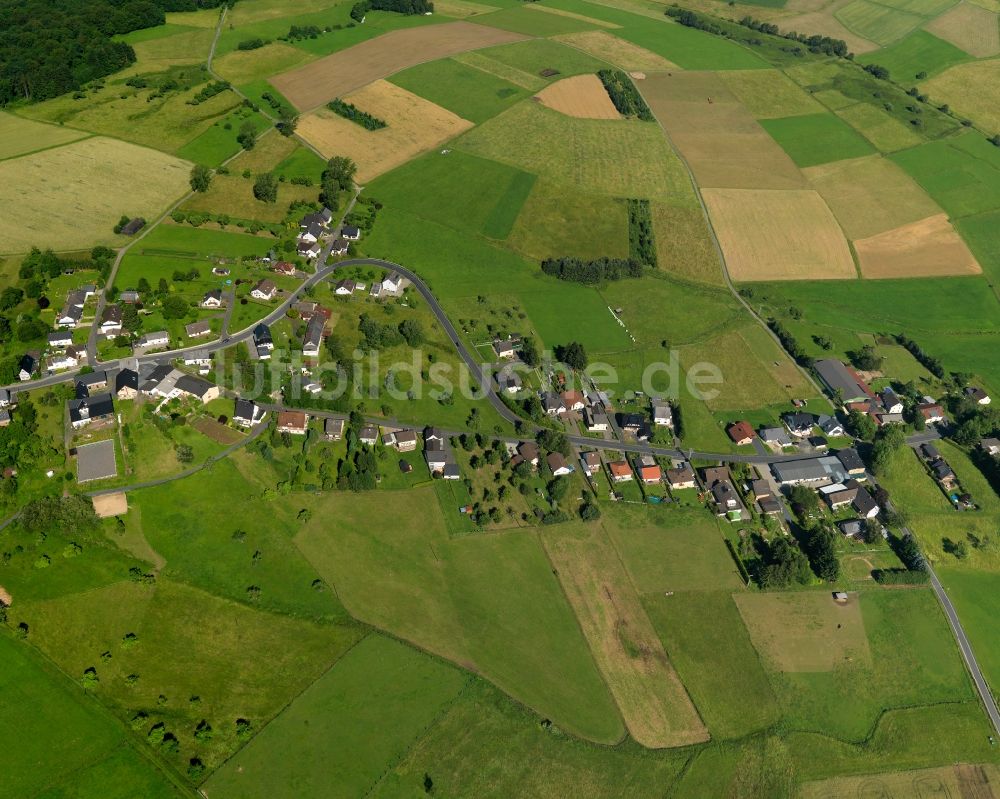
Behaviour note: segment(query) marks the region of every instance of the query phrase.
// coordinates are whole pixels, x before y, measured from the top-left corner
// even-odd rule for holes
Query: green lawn
[[[763,120],[759,122],[801,168],[839,160],[860,157],[873,153],[874,149],[864,138],[840,118],[828,113],[822,113],[776,119]]]
[[[606,743],[617,742],[623,733],[622,721],[591,657],[579,626],[534,532],[529,531],[451,538],[431,487],[411,491],[325,497],[322,509],[294,540],[354,616],[481,673],[511,695],[574,734]],[[325,522],[333,515],[340,520],[336,527]]]
[[[478,124],[491,118],[528,95],[526,90],[499,77],[451,59],[441,59],[416,66],[395,74],[390,78],[391,82],[445,108],[462,117]],[[547,16],[533,13],[532,17]]]
[[[177,151],[179,156],[189,161],[211,167],[216,167],[241,151],[242,147],[236,139],[243,124],[250,121],[259,135],[271,125],[263,116],[248,109],[240,107],[235,111],[217,121]]]
[[[876,63],[887,68],[893,79],[906,85],[917,79],[917,75],[922,73],[926,76],[934,75],[955,64],[971,60],[971,56],[952,44],[943,40],[924,30],[917,30],[899,41],[876,52],[864,54],[858,57],[859,63],[865,64]]]
[[[206,787],[212,797],[315,799],[362,796],[376,785],[383,774],[401,759],[419,736],[462,691],[469,678],[460,671],[407,646],[379,635],[369,635],[293,702],[282,714],[210,779]]]
[[[139,796],[155,799],[172,799],[188,795],[179,789],[147,759],[137,754],[127,740],[123,729],[64,677],[21,644],[5,634],[0,636],[0,761],[4,771],[4,790],[13,796],[65,797],[75,799],[128,799]]]
[[[692,699],[714,738],[736,738],[769,727],[780,718],[780,706],[732,598],[725,591],[689,590],[665,597],[661,591],[645,595],[644,605]]]
[[[943,566],[938,570],[939,576],[955,606],[975,652],[976,657],[995,695],[1000,685],[1000,643],[995,634],[996,615],[1000,610],[1000,575],[994,572],[978,571],[950,566]]]
[[[306,147],[298,147],[285,159],[276,166],[273,171],[276,175],[285,177],[290,180],[294,178],[307,178],[312,180],[318,185],[325,166],[324,160]]]
[[[265,255],[274,245],[275,241],[271,236],[258,236],[207,228],[197,228],[186,225],[176,225],[168,222],[160,225],[142,240],[133,252],[138,254],[159,255],[170,255],[190,258],[198,256],[213,256],[230,258]]]

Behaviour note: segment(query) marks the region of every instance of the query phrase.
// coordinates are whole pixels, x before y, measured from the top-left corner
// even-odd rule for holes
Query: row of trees
[[[387,11],[407,15],[419,15],[432,13],[435,5],[428,0],[363,0],[354,5],[350,13],[351,18],[357,22],[362,22],[368,11],[373,10]]]
[[[634,117],[646,121],[653,121],[654,117],[651,111],[631,80],[622,70],[610,69],[600,69],[597,74],[617,111],[625,117]]]
[[[574,257],[546,258],[541,264],[542,271],[559,279],[587,284],[598,284],[605,281],[641,277],[643,272],[643,264],[633,259],[603,258],[587,261]]]
[[[353,122],[368,130],[373,131],[387,127],[387,123],[383,120],[374,116],[339,98],[336,98],[329,103],[327,107],[336,114]]]

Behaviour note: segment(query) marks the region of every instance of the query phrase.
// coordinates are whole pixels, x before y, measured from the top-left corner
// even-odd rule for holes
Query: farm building
[[[840,397],[841,401],[845,403],[866,401],[874,396],[867,384],[851,369],[842,362],[835,359],[816,360],[815,367],[817,373],[831,395]]]

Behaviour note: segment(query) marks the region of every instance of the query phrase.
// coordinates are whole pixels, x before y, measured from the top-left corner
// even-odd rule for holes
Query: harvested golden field
[[[947,102],[955,113],[972,120],[983,130],[992,131],[1000,130],[1000,58],[955,65],[937,76],[920,84],[920,89],[936,100]]]
[[[997,799],[993,786],[1000,783],[1000,768],[993,764],[974,765],[961,764],[934,768],[829,778],[824,780],[803,783],[800,787],[800,799],[830,799],[837,797],[844,799],[892,799],[896,797],[939,797],[943,799]]]
[[[871,656],[858,594],[851,593],[846,604],[835,603],[829,591],[786,593],[742,593],[733,595],[755,647],[763,660],[778,670],[789,672],[830,672],[845,663],[859,661],[870,664]]]
[[[588,119],[620,119],[621,117],[611,100],[600,79],[594,74],[583,74],[564,79],[551,84],[535,96],[542,104],[554,110],[572,117]]]
[[[524,35],[456,20],[450,23],[393,31],[274,77],[270,81],[292,103],[300,110],[313,109],[337,97],[342,97],[372,82],[417,64],[442,58],[466,51],[523,40]]]
[[[1000,54],[1000,30],[997,13],[967,2],[961,2],[926,25],[924,29],[972,55],[979,58],[994,56]]]
[[[825,112],[825,108],[782,72],[772,69],[738,70],[722,72],[719,76],[727,87],[756,119],[767,119]]]
[[[0,113],[0,160],[14,157],[74,141],[89,135],[84,132],[55,125],[46,124],[26,119],[7,113]]]
[[[945,276],[979,274],[982,270],[975,258],[943,212],[934,216],[867,238],[854,241],[863,277],[871,278],[891,278]]]
[[[595,18],[574,12],[566,10],[533,4],[526,4],[525,8],[531,10],[550,14],[587,23],[600,28],[611,29],[617,29],[621,27],[620,25]]]
[[[849,4],[852,0],[789,0],[785,7],[785,12],[793,12],[793,16],[782,16],[779,23],[782,30],[808,31],[812,34],[824,35],[845,41],[852,52],[861,54],[878,49],[879,45],[855,33],[844,26],[835,16],[836,11]]]
[[[856,277],[856,271],[847,242],[833,214],[816,191],[780,191],[733,189],[704,189],[702,193],[706,203],[732,278],[737,281],[850,279]]]
[[[674,144],[688,162],[700,186],[719,188],[798,189],[807,186],[804,176],[788,155],[758,123],[752,114],[735,96],[717,74],[709,72],[682,72],[678,73],[651,75],[637,86]]]
[[[434,5],[435,11],[445,16],[457,18],[465,18],[500,10],[499,7],[472,2],[467,2],[467,0],[441,0],[440,2],[436,1]]]
[[[292,69],[310,60],[310,54],[296,47],[282,42],[274,42],[262,48],[248,51],[234,50],[213,61],[213,70],[226,80],[235,85],[242,85],[274,74],[278,72]]]
[[[861,158],[839,161],[807,168],[803,170],[812,185],[824,199],[851,240],[865,238],[938,214],[942,211],[923,189],[893,162],[880,156],[874,155]]]
[[[113,244],[122,240],[111,230],[122,214],[154,219],[172,202],[187,192],[190,163],[160,152],[122,141],[100,137],[93,137],[42,152],[0,162],[0,205],[5,211],[0,217],[0,240],[4,251],[17,253],[26,252],[33,246],[49,246],[59,250],[85,249],[98,244]]]
[[[346,155],[354,160],[358,168],[357,179],[362,183],[404,163],[419,154],[437,146],[472,127],[472,123],[439,106],[384,80],[378,80],[344,99],[386,122],[387,128],[370,131],[323,108],[300,118],[296,133],[327,157]]]
[[[689,745],[709,739],[708,733],[670,661],[643,607],[639,597],[604,529],[597,525],[563,525],[545,532],[542,540],[569,601],[575,612],[595,660],[616,701],[631,735],[639,743],[649,748]]]
[[[551,38],[583,51],[595,57],[606,61],[624,70],[657,71],[679,69],[676,65],[661,56],[633,43],[624,40],[604,31],[589,31],[576,33],[558,35]],[[538,6],[528,6],[533,8]]]

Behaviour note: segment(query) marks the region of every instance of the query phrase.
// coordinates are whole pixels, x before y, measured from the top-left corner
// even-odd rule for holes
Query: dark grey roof
[[[108,392],[90,397],[85,397],[69,401],[70,421],[79,421],[85,418],[99,418],[113,414],[114,408],[112,397]]]
[[[322,314],[314,314],[308,322],[306,329],[303,342],[303,348],[307,347],[318,348],[322,341],[326,320]]]
[[[190,375],[184,375],[176,380],[176,387],[180,390],[186,393],[201,397],[215,385],[201,378]]]
[[[256,344],[267,343],[272,343],[272,338],[270,328],[265,324],[260,322],[254,329],[253,333],[254,339]]]
[[[858,381],[841,361],[833,359],[823,359],[815,362],[815,370],[831,393],[836,393],[839,389],[845,402],[865,400],[868,396]]]
[[[138,389],[139,378],[138,373],[130,369],[121,369],[116,376],[115,381],[115,391],[117,392],[124,388]]]
[[[256,406],[251,400],[241,399],[235,399],[234,418],[244,419],[250,421],[254,419]]]
[[[866,466],[855,448],[848,448],[837,451],[836,456],[845,469],[849,471],[864,469]]]
[[[446,463],[442,469],[442,473],[444,477],[460,476],[461,472],[459,466],[455,463]]]
[[[350,238],[354,238],[360,236],[360,229],[356,226],[347,225],[342,228],[342,233],[345,237]]]
[[[867,516],[873,510],[877,509],[878,506],[874,499],[865,489],[861,488],[858,491],[854,499],[853,504],[858,513]]]
[[[813,414],[805,413],[788,413],[783,416],[784,421],[788,425],[790,429],[805,429],[810,428],[816,423],[816,418]]]

